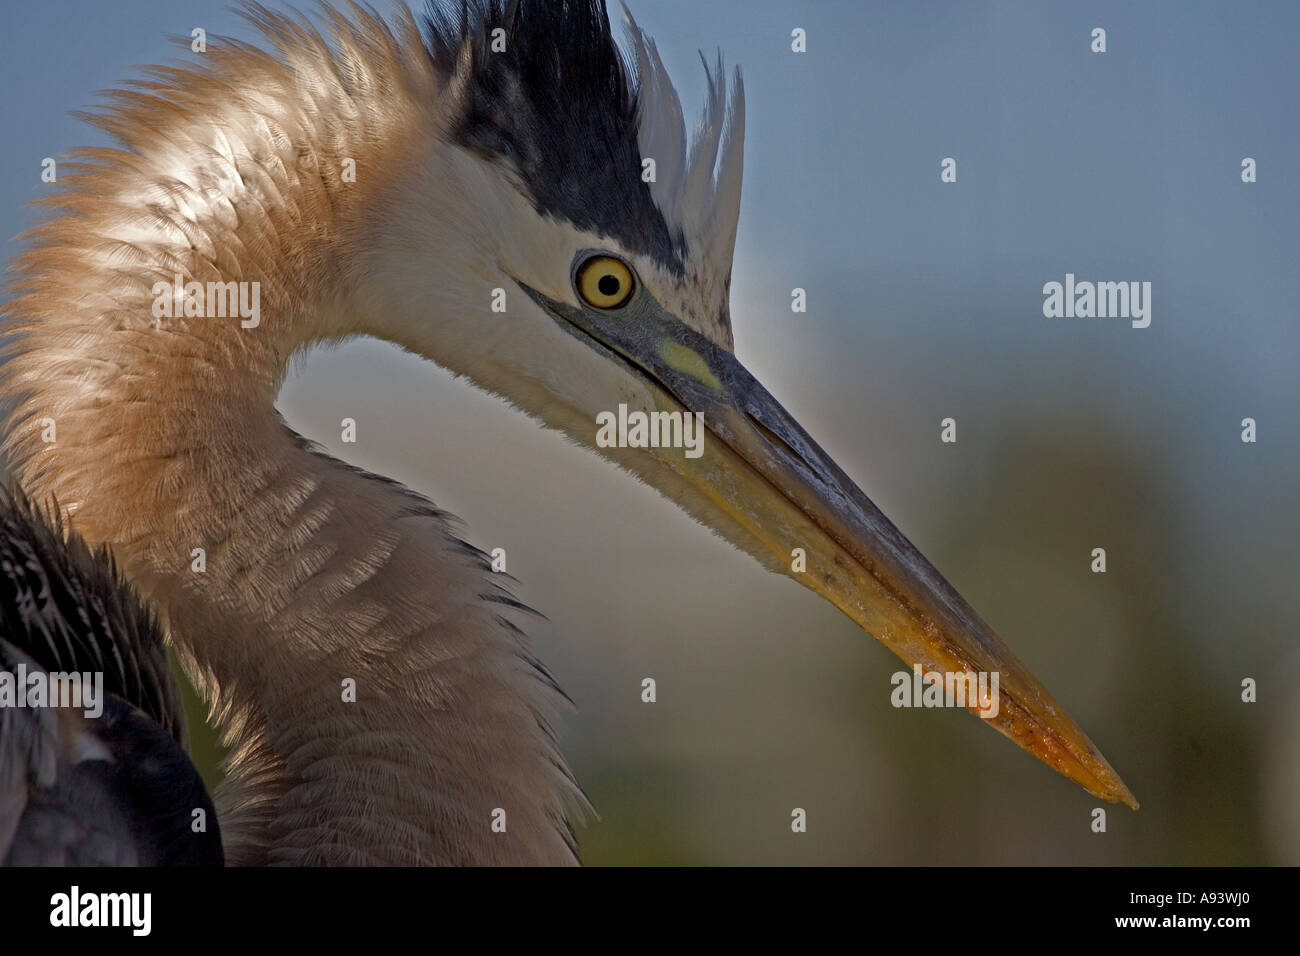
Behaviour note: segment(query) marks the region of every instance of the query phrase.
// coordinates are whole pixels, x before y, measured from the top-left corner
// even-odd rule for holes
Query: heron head
[[[524,374],[548,385],[555,399],[565,401],[575,379],[564,355],[590,357],[554,337],[578,331],[558,319],[543,300],[598,313],[635,316],[651,305],[724,349],[732,346],[728,298],[739,209],[745,101],[738,71],[728,85],[720,59],[713,69],[705,64],[709,101],[693,141],[688,141],[680,102],[653,43],[627,15],[629,54],[616,45],[602,0],[550,3],[476,1],[464,6],[431,5],[424,19],[426,48],[439,86],[431,142],[382,203],[365,272],[390,312],[386,334],[476,380],[474,365],[491,360],[496,375]],[[484,386],[509,394],[511,382],[483,381]]]
[[[426,16],[426,46],[438,83],[438,107],[428,150],[390,193],[377,219],[365,275],[379,333],[467,377],[636,473],[742,549],[823,595],[898,655],[932,673],[998,673],[1001,701],[989,723],[1097,795],[1132,802],[1132,796],[1090,741],[970,607],[734,356],[728,299],[740,201],[744,115],[743,85],[706,64],[707,104],[694,136],[688,141],[679,100],[653,44],[629,18],[629,54],[619,51],[601,0],[479,0]],[[602,415],[656,420],[644,443],[601,442]],[[658,439],[675,436],[673,416],[703,418],[703,449]]]

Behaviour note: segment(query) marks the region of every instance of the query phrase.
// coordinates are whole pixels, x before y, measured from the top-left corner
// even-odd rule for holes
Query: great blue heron
[[[371,11],[323,9],[324,35],[308,19],[247,7],[266,47],[227,42],[117,92],[95,120],[122,148],[83,150],[18,262],[4,332],[15,337],[0,378],[0,393],[14,403],[5,448],[28,495],[52,501],[91,545],[107,545],[159,618],[231,750],[220,802],[227,860],[238,863],[491,863],[575,861],[569,813],[583,798],[555,745],[550,718],[563,698],[518,625],[521,608],[483,554],[458,538],[446,514],[412,491],[328,457],[286,427],[273,405],[291,357],[314,344],[371,334],[432,360],[615,461],[766,566],[816,590],[907,662],[937,673],[998,672],[997,729],[1098,796],[1137,805],[1098,750],[959,595],[733,356],[729,290],[742,180],[743,86],[709,64],[706,110],[689,145],[678,98],[654,45],[629,18],[629,57],[615,44],[602,0],[477,0],[387,22]],[[614,414],[702,415],[707,440],[697,456],[678,442],[598,442],[598,423]]]

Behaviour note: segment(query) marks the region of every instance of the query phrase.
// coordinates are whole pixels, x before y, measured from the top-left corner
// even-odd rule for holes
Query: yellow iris
[[[594,256],[581,266],[577,275],[577,288],[582,299],[590,306],[601,309],[618,308],[627,302],[634,290],[634,279],[629,267],[617,259],[606,256]]]

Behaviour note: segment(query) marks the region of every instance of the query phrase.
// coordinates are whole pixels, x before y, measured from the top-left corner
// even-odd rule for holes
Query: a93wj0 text
[[[1135,892],[1130,894],[1130,903],[1162,907],[1167,903],[1214,905],[1222,905],[1227,904],[1241,906],[1249,903],[1251,895],[1247,892],[1202,892],[1198,894],[1194,892],[1180,891],[1173,893],[1144,894]]]

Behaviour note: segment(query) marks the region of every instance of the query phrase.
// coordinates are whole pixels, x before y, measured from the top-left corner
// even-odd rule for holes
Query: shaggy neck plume
[[[494,580],[483,554],[456,538],[446,516],[416,494],[319,453],[285,426],[272,404],[290,356],[306,344],[361,331],[349,310],[350,251],[370,224],[366,214],[436,140],[437,82],[409,15],[395,35],[376,18],[338,24],[333,48],[301,23],[260,11],[254,16],[278,52],[210,48],[199,68],[159,71],[143,93],[120,94],[98,123],[122,141],[123,150],[86,151],[76,169],[60,166],[59,214],[39,226],[18,266],[3,331],[16,337],[0,374],[0,395],[12,404],[5,448],[24,488],[38,501],[53,497],[90,544],[109,544],[135,587],[155,606],[189,675],[204,695],[232,750],[219,800],[229,861],[237,863],[505,863],[574,861],[565,813],[577,794],[548,729],[547,714],[560,698],[513,620],[521,608]],[[248,294],[255,282],[259,314],[254,325],[218,311],[213,296]],[[174,294],[175,276],[201,285]]]

